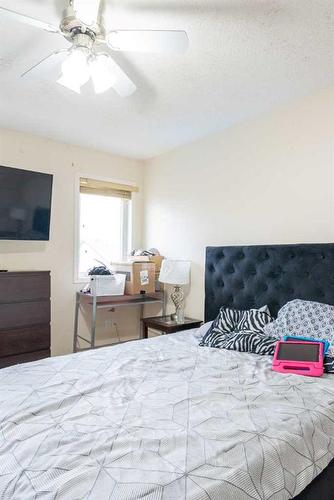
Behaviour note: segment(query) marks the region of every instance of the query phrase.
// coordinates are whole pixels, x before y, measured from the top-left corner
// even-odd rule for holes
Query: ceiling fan
[[[71,44],[70,48],[62,49],[53,52],[25,72],[22,76],[26,75],[37,68],[49,59],[61,54],[64,58],[61,67],[61,75],[57,82],[71,90],[80,93],[82,87],[91,79],[96,93],[102,93],[112,88],[122,97],[130,96],[137,88],[134,83],[112,57],[112,51],[122,51],[179,54],[186,52],[189,42],[186,31],[129,30],[108,31],[105,26],[103,14],[105,0],[69,0],[69,4],[63,12],[59,27],[54,26],[36,19],[0,6],[0,13],[18,21],[52,33],[64,36]]]

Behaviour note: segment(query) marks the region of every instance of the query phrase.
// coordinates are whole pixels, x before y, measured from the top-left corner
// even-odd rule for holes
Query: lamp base
[[[171,321],[178,322],[178,317],[177,313],[172,314],[170,315]]]
[[[184,322],[184,315],[183,311],[178,311],[178,313],[175,313],[170,315],[171,321],[175,322],[179,324],[183,324]]]
[[[176,322],[180,324],[184,323],[184,307],[183,309],[184,301],[184,296],[182,288],[179,286],[175,286],[174,289],[173,294],[172,292],[171,297],[175,307],[175,313],[171,315],[171,319]]]

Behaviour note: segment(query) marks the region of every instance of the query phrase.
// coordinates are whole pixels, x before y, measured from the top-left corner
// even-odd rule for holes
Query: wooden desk
[[[97,311],[100,309],[107,309],[119,307],[140,306],[141,308],[141,320],[143,317],[143,313],[144,305],[149,304],[161,303],[164,310],[164,291],[150,294],[111,296],[98,296],[89,293],[77,292],[76,297],[73,346],[73,353],[87,349],[78,347],[78,339],[79,339],[89,344],[88,349],[95,348],[96,348],[96,323]],[[79,313],[81,306],[87,306],[87,305],[91,307],[90,341],[80,335],[78,331],[79,325]],[[98,347],[105,347],[111,345],[115,345],[116,343],[111,344],[107,344]]]

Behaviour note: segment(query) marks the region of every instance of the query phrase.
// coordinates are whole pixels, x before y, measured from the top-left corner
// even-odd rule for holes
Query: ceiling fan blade
[[[34,18],[3,7],[0,7],[1,14],[7,17],[22,23],[28,25],[44,30],[48,32],[57,33],[61,33],[58,28],[48,23],[38,20]]]
[[[189,45],[189,40],[186,31],[168,31],[146,30],[122,30],[118,31],[112,31],[107,34],[107,43],[112,50],[121,51],[128,51],[148,53],[161,53],[180,54],[185,53]]]
[[[52,53],[45,57],[37,63],[24,72],[21,76],[22,78],[32,74],[38,68],[43,64],[44,68],[47,73],[48,77],[50,77],[50,72],[49,74],[50,67],[54,68],[54,66],[58,64],[59,66],[59,74],[60,72],[60,65],[62,61],[64,58],[65,53],[69,52],[70,49],[61,49]],[[51,64],[46,64],[49,63]]]
[[[100,9],[100,0],[74,0],[74,9],[78,18],[81,21],[88,26],[95,25],[98,20],[99,13]]]

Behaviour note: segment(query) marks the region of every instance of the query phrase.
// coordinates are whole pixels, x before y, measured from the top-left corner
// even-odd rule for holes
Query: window
[[[76,267],[79,280],[87,277],[88,271],[91,267],[103,264],[109,265],[113,262],[121,261],[128,255],[131,248],[132,220],[132,192],[138,191],[136,187],[93,179],[80,177],[79,221],[77,261]]]

